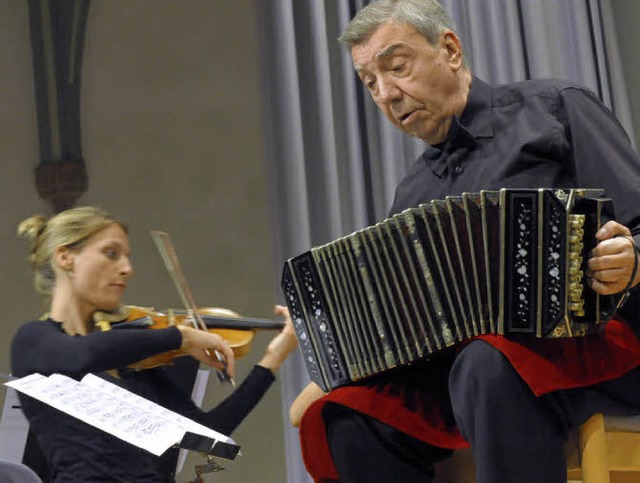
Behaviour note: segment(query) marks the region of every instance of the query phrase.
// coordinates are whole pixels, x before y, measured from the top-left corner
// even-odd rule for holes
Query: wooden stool
[[[572,433],[565,447],[565,455],[567,459],[568,480],[590,483],[640,483],[640,416],[628,418],[605,417],[601,414],[596,414],[583,424],[577,433]],[[436,465],[436,478],[433,483],[473,483],[475,479],[475,462],[470,449],[456,451],[452,457]]]
[[[627,418],[605,417],[601,414],[596,414],[583,424],[579,431],[579,443],[581,460],[579,469],[570,469],[568,473],[569,479],[581,480],[585,483],[623,483],[640,482],[640,416]]]

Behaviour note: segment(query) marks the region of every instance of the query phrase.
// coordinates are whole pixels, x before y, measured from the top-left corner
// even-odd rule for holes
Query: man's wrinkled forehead
[[[414,27],[410,24],[393,21],[387,21],[381,25],[365,40],[357,44],[352,45],[351,52],[354,68],[358,71],[366,68],[366,64],[374,63],[396,55],[397,51],[404,48],[411,49],[422,48],[425,44],[429,44],[428,40]]]
[[[396,51],[405,45],[401,42],[397,42],[383,48],[374,54],[371,60],[378,61],[393,56]],[[352,57],[354,61],[354,67],[357,72],[367,69],[364,65],[359,64],[356,60],[353,54],[353,47],[352,49]]]

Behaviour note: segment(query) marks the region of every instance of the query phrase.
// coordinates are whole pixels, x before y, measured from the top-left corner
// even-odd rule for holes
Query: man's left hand
[[[614,221],[609,221],[595,234],[599,244],[591,251],[588,266],[589,285],[595,291],[603,295],[619,293],[626,289],[630,281],[634,267],[635,260],[638,255],[629,229]],[[640,282],[640,270],[636,271],[632,287]]]

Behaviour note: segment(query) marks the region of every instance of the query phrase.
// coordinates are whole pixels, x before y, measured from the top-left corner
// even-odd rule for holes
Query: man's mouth
[[[403,124],[417,111],[410,111],[398,117],[399,122],[402,124]]]

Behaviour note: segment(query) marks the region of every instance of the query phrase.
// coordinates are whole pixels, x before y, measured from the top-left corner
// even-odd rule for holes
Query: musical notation
[[[92,374],[88,374],[80,381],[58,374],[53,374],[47,377],[40,374],[33,374],[4,384],[26,394],[108,433],[159,456],[171,447],[180,443],[187,432],[209,438],[215,442],[212,448],[217,444],[236,446],[235,442],[230,438],[179,414],[174,412]]]

